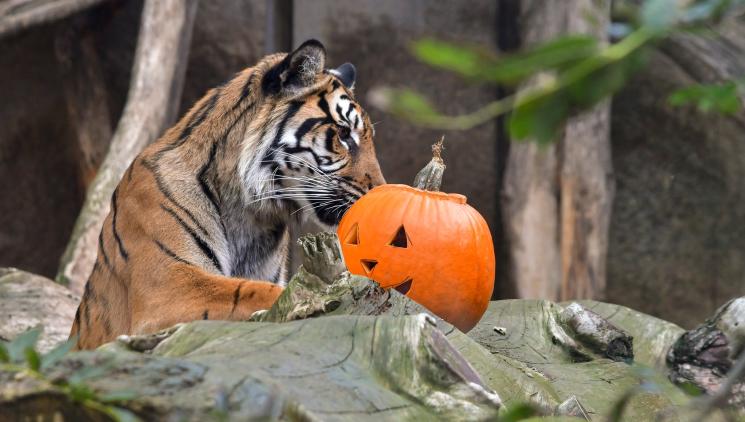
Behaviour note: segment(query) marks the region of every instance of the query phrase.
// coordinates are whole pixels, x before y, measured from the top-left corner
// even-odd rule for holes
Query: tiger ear
[[[317,40],[312,39],[305,42],[294,51],[290,53],[273,69],[266,76],[265,87],[269,86],[274,93],[281,92],[286,92],[290,93],[313,84],[317,75],[323,71],[326,58],[326,51],[324,46]]]
[[[329,70],[329,72],[338,78],[348,89],[353,90],[356,78],[356,69],[354,65],[350,63],[345,63],[335,69]]]

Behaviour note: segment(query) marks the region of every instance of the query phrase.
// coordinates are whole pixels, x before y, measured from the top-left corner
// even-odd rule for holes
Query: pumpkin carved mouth
[[[407,294],[410,289],[412,285],[413,281],[411,278],[407,278],[404,282],[394,287],[394,289],[401,293],[402,294]]]

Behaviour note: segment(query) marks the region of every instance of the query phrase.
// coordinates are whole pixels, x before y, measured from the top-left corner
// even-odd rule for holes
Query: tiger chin
[[[325,69],[326,51],[321,43],[310,39],[292,53],[268,55],[253,67],[245,69],[223,85],[209,91],[176,125],[141,153],[132,163],[112,195],[111,208],[99,237],[97,258],[72,326],[71,337],[77,336],[77,349],[92,349],[121,335],[151,333],[178,323],[199,319],[246,320],[253,312],[270,307],[284,288],[288,275],[289,227],[307,217],[328,228],[334,227],[348,207],[374,186],[385,183],[373,147],[373,128],[367,113],[354,101],[353,90],[356,71],[350,63],[335,69]]]

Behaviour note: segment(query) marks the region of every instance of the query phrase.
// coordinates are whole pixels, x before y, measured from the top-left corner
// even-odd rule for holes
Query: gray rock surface
[[[0,340],[8,341],[14,338],[19,334],[31,328],[42,326],[43,330],[38,345],[39,351],[47,351],[57,344],[68,338],[73,319],[80,299],[74,295],[66,288],[46,278],[12,268],[0,268]]]

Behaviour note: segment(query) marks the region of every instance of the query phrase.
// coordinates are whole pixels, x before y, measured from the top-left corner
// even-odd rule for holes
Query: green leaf
[[[437,117],[439,114],[433,107],[425,97],[411,90],[407,89],[396,90],[392,89],[379,89],[373,91],[370,96],[371,103],[391,113],[415,122],[423,123]]]
[[[509,406],[507,410],[498,417],[498,422],[514,422],[528,419],[539,414],[538,409],[534,406],[528,403],[517,403]]]
[[[705,113],[714,111],[725,114],[737,114],[742,108],[742,102],[739,95],[738,85],[733,80],[722,84],[711,84],[707,85],[699,84],[686,87],[680,89],[671,94],[668,98],[668,102],[674,106],[681,106],[689,104],[695,105],[697,109]]]
[[[30,347],[27,347],[24,351],[26,362],[29,368],[34,371],[39,371],[41,364],[41,360],[40,356],[37,351]]]
[[[413,43],[412,48],[414,55],[424,62],[433,66],[442,68],[456,72],[468,77],[476,77],[481,73],[481,69],[488,63],[493,63],[497,59],[485,50],[481,49],[472,48],[431,39],[423,39]]]
[[[685,381],[677,386],[682,390],[688,395],[691,396],[696,397],[700,396],[704,394],[704,390],[697,385],[689,381]]]
[[[518,101],[518,104],[512,112],[509,119],[509,133],[513,140],[523,140],[531,138],[540,144],[547,144],[556,139],[558,133],[569,114],[569,109],[564,92],[552,95],[542,96],[522,102]]]
[[[413,44],[413,51],[416,57],[430,65],[458,73],[468,78],[511,84],[520,82],[541,71],[561,69],[597,53],[599,44],[595,38],[585,35],[567,35],[538,46],[528,51],[509,56],[499,57],[486,50],[428,39],[421,40]]]
[[[89,400],[95,401],[96,395],[94,391],[89,387],[82,383],[72,382],[68,384],[68,391],[70,399],[76,402],[80,403]]]
[[[136,399],[139,395],[136,391],[132,390],[120,390],[111,392],[98,396],[98,400],[104,403],[119,402],[130,401]]]
[[[22,362],[25,358],[25,352],[27,348],[34,348],[42,331],[40,327],[35,327],[19,335],[6,346],[10,362]]]
[[[4,342],[0,342],[0,362],[5,363],[11,362],[10,361],[10,356],[7,348],[5,343]]]
[[[45,369],[51,366],[58,361],[70,351],[75,345],[77,341],[77,337],[73,337],[64,342],[61,343],[54,348],[43,356],[41,362],[41,368]]]
[[[578,79],[575,83],[568,84],[566,91],[571,99],[572,105],[580,109],[586,109],[596,104],[600,101],[612,95],[623,87],[627,79],[628,73],[625,61],[618,61],[606,65],[597,71],[583,78]]]

